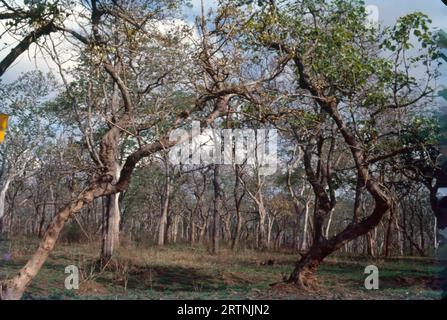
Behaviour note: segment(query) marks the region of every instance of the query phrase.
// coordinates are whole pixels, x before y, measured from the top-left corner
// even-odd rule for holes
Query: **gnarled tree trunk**
[[[358,223],[352,223],[345,228],[342,232],[328,240],[323,237],[318,237],[318,234],[317,234],[311,247],[309,250],[297,263],[294,270],[287,281],[296,284],[304,288],[310,288],[315,286],[315,276],[317,268],[324,258],[341,248],[342,246],[359,237],[366,234],[379,224],[382,218],[389,210],[391,201],[388,201],[383,198],[376,198],[374,211],[370,216]]]

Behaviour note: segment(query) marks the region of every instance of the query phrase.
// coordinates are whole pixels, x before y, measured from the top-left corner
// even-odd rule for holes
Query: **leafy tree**
[[[413,13],[400,18],[393,27],[383,29],[367,25],[364,2],[355,0],[317,1],[297,1],[279,1],[255,7],[248,5],[244,10],[246,19],[241,22],[248,42],[256,46],[266,48],[289,59],[291,63],[289,73],[295,77],[293,95],[298,104],[292,104],[290,108],[305,108],[306,113],[313,110],[318,117],[317,126],[304,147],[304,160],[307,178],[315,194],[313,243],[308,251],[298,262],[288,281],[304,287],[313,286],[316,269],[323,259],[354,239],[371,231],[391,208],[393,204],[393,197],[388,187],[380,183],[383,170],[377,170],[385,160],[404,154],[412,155],[433,142],[429,135],[424,135],[424,139],[418,139],[418,132],[408,132],[405,128],[410,125],[411,118],[400,115],[421,112],[430,102],[430,95],[433,91],[430,86],[437,75],[435,62],[437,51],[435,38],[429,27],[430,19],[422,13]],[[374,209],[360,218],[355,207],[352,222],[335,235],[328,238],[323,229],[337,203],[333,151],[338,148],[349,150],[352,158],[344,164],[349,163],[357,180],[357,193],[358,197],[365,189],[374,202]],[[418,47],[415,54],[409,52],[413,47],[412,36],[417,39]],[[414,139],[402,146],[402,138],[409,133]],[[425,68],[425,75],[419,78],[413,72],[419,68]],[[330,138],[326,139],[323,130],[333,129]]]

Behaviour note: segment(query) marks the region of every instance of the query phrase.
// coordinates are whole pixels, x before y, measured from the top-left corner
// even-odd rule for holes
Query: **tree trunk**
[[[171,183],[168,170],[167,172],[166,170],[166,177],[165,192],[162,213],[160,217],[158,233],[158,238],[157,243],[160,247],[161,246],[165,245],[166,239],[166,235],[168,222],[169,204],[171,192]]]
[[[366,233],[367,245],[367,254],[371,257],[375,257],[376,255],[376,250],[375,252],[376,244],[376,228],[373,233],[373,231],[372,231],[367,234]]]
[[[399,247],[399,254],[400,256],[404,256],[404,246],[402,232],[399,227],[399,221],[400,217],[397,211],[396,214],[394,221],[395,221],[395,230],[397,231],[397,235]]]
[[[199,238],[199,242],[203,244],[205,243],[206,235],[206,229],[207,223],[208,225],[207,218],[204,223],[200,228]]]
[[[271,248],[271,239],[272,231],[275,220],[275,218],[269,216],[268,218],[268,222],[267,239],[266,244],[269,249]]]
[[[233,239],[232,240],[232,247],[231,245],[232,250],[234,250],[238,248],[241,235],[242,227],[242,219],[241,206],[242,200],[245,194],[244,190],[241,195],[238,194],[238,190],[240,185],[240,167],[239,165],[235,165],[235,181],[233,195],[235,203],[236,219],[236,228]]]
[[[11,179],[7,178],[1,188],[0,193],[0,234],[2,234],[4,230],[4,220],[5,206],[6,194],[8,190],[9,186],[11,182]]]
[[[39,225],[38,233],[38,237],[41,238],[43,237],[44,225],[45,225],[46,213],[46,203],[43,203],[41,213],[41,217]]]
[[[28,261],[25,266],[21,268],[16,276],[0,284],[0,300],[17,300],[21,298],[25,290],[34,277],[35,277],[46,260],[49,254],[53,249],[61,231],[65,224],[72,215],[80,211],[85,204],[92,202],[95,197],[99,196],[102,191],[96,188],[91,188],[80,194],[76,201],[74,201],[61,210],[53,219],[46,230],[38,248],[32,257]]]
[[[438,234],[437,219],[435,215],[434,220],[434,231],[433,229],[434,235],[434,249],[437,250],[438,248],[438,241],[437,232]]]
[[[119,193],[114,194],[106,196],[106,209],[103,215],[102,240],[101,254],[100,259],[103,263],[107,263],[113,256],[115,248],[119,247],[120,218]],[[120,166],[116,164],[114,181],[118,181],[120,176]]]
[[[266,217],[267,213],[263,203],[262,196],[260,196],[260,200],[258,204],[259,222],[259,232],[257,244],[258,249],[263,250],[267,248],[267,242],[266,221]]]
[[[325,231],[325,237],[328,238],[329,238],[330,227],[331,227],[334,211],[335,210],[331,210],[329,214],[329,217]]]
[[[294,269],[287,282],[296,284],[301,288],[305,289],[309,289],[313,288],[316,284],[316,271],[318,267],[323,260],[329,253],[322,251],[322,248],[318,245],[312,245],[311,249],[298,261]]]
[[[419,214],[420,228],[420,247],[424,253],[425,251],[425,244],[424,229],[425,231],[423,217],[420,215]]]
[[[225,219],[224,220],[224,226],[223,224],[224,230],[224,241],[227,243],[229,243],[232,238],[231,233],[231,218],[232,216],[230,212],[228,212]]]
[[[171,229],[170,236],[170,240],[172,243],[176,243],[177,242],[179,226],[180,221],[180,217],[179,215],[175,215],[172,219]]]
[[[234,250],[238,248],[241,235],[242,227],[242,219],[241,215],[240,208],[236,208],[236,228],[233,239],[232,244],[232,250]]]
[[[106,196],[106,209],[103,216],[102,241],[101,257],[101,261],[106,263],[112,258],[115,248],[119,246],[119,225],[120,219],[119,198],[119,194],[114,194]]]
[[[309,214],[309,203],[307,200],[305,206],[304,222],[303,233],[301,247],[300,249],[303,251],[307,250],[308,246],[308,232]]]
[[[189,240],[191,245],[195,244],[196,240],[196,226],[194,220],[194,214],[193,216],[194,210],[191,210],[190,216],[189,219]]]
[[[315,234],[313,244],[309,250],[297,263],[294,270],[287,281],[290,283],[294,283],[303,288],[310,288],[316,285],[315,274],[318,266],[326,257],[358,237],[366,234],[380,223],[382,217],[389,209],[389,202],[383,202],[376,198],[376,204],[373,213],[367,218],[356,224],[349,224],[342,232],[328,240],[321,236],[322,232],[318,218],[314,225],[315,229]],[[321,213],[316,212],[316,216],[320,216]]]
[[[214,164],[214,177],[213,181],[214,189],[214,201],[213,220],[213,224],[212,247],[212,253],[217,254],[219,250],[220,234],[220,219],[223,201],[222,196],[221,182],[221,178],[220,173],[221,165]]]

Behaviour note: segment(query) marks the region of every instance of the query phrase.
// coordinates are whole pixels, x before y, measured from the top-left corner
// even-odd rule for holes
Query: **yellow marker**
[[[0,143],[2,143],[5,137],[6,132],[8,125],[8,120],[9,116],[5,114],[1,114],[0,112]]]

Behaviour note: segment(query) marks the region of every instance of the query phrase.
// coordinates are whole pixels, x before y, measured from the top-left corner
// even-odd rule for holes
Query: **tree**
[[[436,42],[428,27],[429,19],[418,12],[400,18],[395,27],[382,29],[365,24],[366,13],[361,0],[310,0],[258,2],[255,6],[248,1],[222,1],[216,10],[205,13],[204,4],[194,29],[178,21],[183,2],[124,0],[108,2],[92,0],[72,9],[81,25],[70,28],[58,20],[53,21],[61,40],[71,44],[70,57],[66,56],[51,32],[39,46],[55,63],[63,85],[57,93],[24,109],[45,105],[45,115],[57,129],[58,138],[45,140],[45,152],[33,151],[35,174],[28,179],[17,179],[6,193],[8,226],[23,233],[40,234],[41,241],[36,251],[17,274],[1,283],[1,299],[19,299],[42,266],[59,238],[72,239],[78,235],[90,242],[98,235],[102,236],[102,256],[104,263],[112,258],[120,235],[126,241],[140,241],[163,245],[168,242],[186,241],[211,245],[215,254],[226,244],[238,247],[304,249],[288,281],[306,288],[315,284],[315,271],[327,256],[338,251],[390,255],[394,252],[417,252],[425,254],[433,236],[432,220],[420,203],[430,203],[436,208],[434,185],[437,131],[436,122],[425,114],[432,90],[430,86],[435,77]],[[281,135],[280,161],[284,166],[271,177],[262,175],[257,142],[249,145],[253,158],[233,161],[237,151],[246,147],[239,142],[230,147],[233,160],[222,162],[221,135],[217,133],[198,135],[197,129],[256,129],[277,128]],[[168,152],[194,149],[199,144],[203,163],[197,164],[195,152],[179,164],[169,163]],[[411,51],[410,37],[415,37],[421,47]],[[13,112],[21,110],[17,104],[11,104]],[[425,189],[430,190],[430,198],[422,195]],[[211,148],[217,156],[206,154]],[[23,86],[20,91],[33,92]]]
[[[293,64],[293,73],[296,78],[294,95],[302,104],[316,106],[315,110],[321,124],[327,121],[333,124],[335,128],[327,150],[331,150],[335,145],[335,133],[339,134],[340,140],[350,153],[353,167],[360,186],[364,186],[374,202],[374,210],[359,220],[354,220],[343,230],[327,239],[323,231],[324,222],[337,203],[333,187],[335,183],[329,160],[322,157],[324,139],[317,137],[307,145],[304,155],[306,174],[315,194],[313,243],[308,251],[298,262],[288,281],[306,287],[313,285],[316,269],[323,259],[350,241],[367,233],[377,226],[392,206],[393,199],[387,187],[382,185],[376,169],[382,160],[422,149],[425,142],[401,146],[399,139],[403,136],[400,131],[396,132],[391,128],[393,123],[402,126],[406,121],[398,117],[399,112],[425,106],[432,91],[430,84],[436,75],[433,66],[433,60],[436,56],[435,41],[428,27],[429,19],[421,13],[416,13],[400,18],[395,27],[381,31],[365,24],[366,14],[361,1],[296,1],[292,6],[288,3],[267,4],[256,12],[257,19],[246,20],[246,27],[252,36],[247,40],[254,41],[276,53],[287,55]],[[407,60],[408,51],[411,47],[410,37],[414,33],[423,51]],[[418,80],[410,73],[410,64],[412,69],[419,65],[425,66],[427,71],[424,78]],[[317,171],[313,168],[313,148],[317,146]],[[383,57],[390,54],[394,57],[390,60]]]
[[[0,20],[5,22],[5,32],[2,33],[2,37],[6,35],[14,39],[20,39],[0,62],[0,78],[21,54],[25,52],[34,44],[43,47],[39,41],[57,32],[61,33],[70,32],[75,36],[79,35],[75,31],[66,29],[65,24],[70,17],[77,14],[76,9],[76,2],[70,0],[64,1],[57,0],[55,1],[18,1],[2,0],[0,3]],[[119,13],[109,11],[108,14],[117,14]],[[5,47],[9,45],[5,42]]]
[[[128,188],[133,170],[140,160],[176,143],[169,140],[169,131],[163,130],[148,143],[139,138],[137,146],[126,158],[119,180],[115,179],[116,175],[116,162],[119,144],[124,135],[131,134],[138,137],[141,132],[153,128],[153,120],[150,115],[140,118],[139,124],[135,123],[137,106],[141,107],[141,102],[146,100],[152,91],[159,86],[159,80],[171,73],[166,70],[157,73],[151,73],[155,79],[147,78],[143,82],[139,82],[140,86],[129,88],[123,79],[125,72],[131,67],[132,59],[131,52],[126,50],[135,45],[148,46],[146,52],[151,53],[156,47],[154,42],[141,40],[135,43],[135,37],[140,36],[150,40],[152,35],[143,28],[149,21],[159,21],[167,8],[175,9],[175,5],[169,2],[164,5],[158,5],[154,13],[149,3],[129,2],[130,9],[127,11],[117,4],[111,4],[99,9],[95,0],[90,9],[91,35],[82,35],[74,31],[67,32],[88,49],[89,55],[85,70],[89,73],[89,66],[101,73],[95,72],[101,77],[107,76],[112,86],[117,86],[122,100],[122,107],[119,114],[113,114],[111,120],[101,123],[106,128],[100,136],[99,148],[97,152],[98,170],[95,176],[77,197],[57,214],[49,225],[36,252],[14,278],[10,279],[2,284],[2,299],[15,299],[20,298],[25,289],[41,267],[54,245],[64,225],[71,216],[77,213],[87,204],[92,203],[94,199],[121,192]],[[134,30],[136,34],[123,40],[128,46],[117,46],[115,39],[107,39],[107,32],[101,33],[101,27],[117,21],[106,17],[114,16],[109,11],[114,12],[123,25],[130,24],[138,28]],[[166,128],[177,128],[189,115],[194,109],[178,114],[167,121],[172,124]],[[161,105],[155,104],[165,111],[169,105],[169,95],[162,94],[166,98]],[[146,51],[140,46],[141,53]],[[107,117],[111,117],[109,108]],[[209,116],[216,117],[218,113]],[[134,130],[138,130],[132,133],[128,130]],[[118,60],[121,64],[114,64]],[[198,109],[204,107],[199,104]],[[86,105],[86,109],[92,106]],[[165,38],[166,42],[171,40]]]
[[[84,206],[92,204],[95,199],[125,191],[129,186],[135,168],[140,161],[190,138],[190,135],[183,135],[177,140],[170,140],[170,133],[184,126],[187,120],[197,118],[202,124],[210,124],[226,113],[228,105],[220,102],[228,102],[228,95],[240,94],[241,86],[236,86],[232,83],[227,83],[213,91],[202,90],[196,93],[194,101],[188,100],[180,106],[175,107],[177,92],[192,92],[182,79],[189,68],[208,63],[199,56],[197,65],[189,60],[193,55],[189,53],[188,44],[178,39],[189,35],[183,32],[164,35],[153,25],[168,20],[169,15],[175,15],[175,9],[181,7],[181,2],[166,1],[153,6],[147,2],[127,0],[125,7],[116,2],[109,4],[101,4],[93,0],[90,7],[85,8],[89,15],[80,14],[84,26],[89,25],[88,31],[81,33],[64,28],[64,33],[79,43],[81,62],[77,68],[77,80],[70,83],[63,77],[69,104],[64,104],[75,118],[81,115],[88,124],[83,131],[87,146],[94,163],[92,177],[79,194],[55,215],[48,227],[36,252],[16,276],[2,283],[2,299],[18,299],[38,272],[52,250],[61,230],[70,218],[81,211]],[[132,142],[130,150],[125,154],[119,180],[116,176],[116,165],[120,147],[126,137]],[[118,111],[111,108],[111,92],[114,87],[118,88],[121,103]],[[60,58],[56,48],[50,48],[49,52],[54,52],[53,58],[61,67]],[[111,29],[120,31],[117,38],[109,33]],[[93,135],[91,123],[96,124],[97,136]],[[93,97],[92,101],[85,102],[79,98]],[[86,74],[90,75],[85,83],[81,76]],[[256,86],[260,82],[253,82],[251,86]],[[62,76],[66,71],[60,67]],[[218,104],[209,104],[213,99]],[[106,98],[98,101],[95,97]],[[95,91],[101,93],[95,96]]]
[[[31,72],[22,75],[15,81],[11,84],[3,85],[0,90],[1,100],[1,108],[10,115],[10,119],[11,127],[8,133],[6,140],[0,147],[1,164],[0,179],[0,233],[3,233],[3,221],[5,209],[5,198],[11,184],[18,178],[22,179],[33,172],[39,165],[39,155],[43,152],[44,136],[49,140],[53,134],[53,129],[46,117],[44,108],[45,104],[45,100],[54,90],[56,86],[54,78],[49,75],[46,76],[40,72]]]

